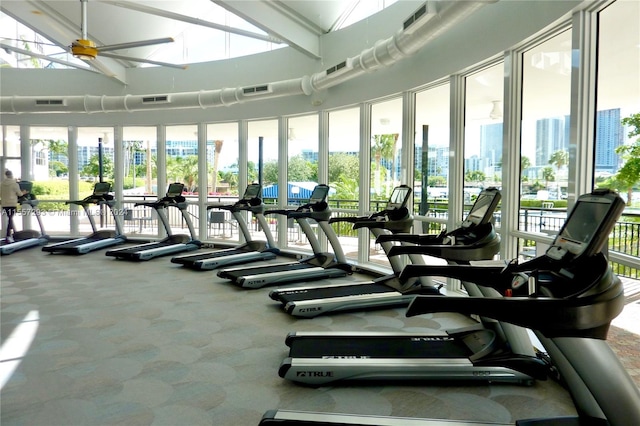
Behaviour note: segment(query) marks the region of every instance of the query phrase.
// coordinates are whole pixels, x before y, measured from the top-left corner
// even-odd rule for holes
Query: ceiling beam
[[[0,10],[55,44],[64,50],[69,51],[69,47],[73,41],[79,37],[81,28],[68,18],[59,13],[42,0],[27,0],[25,1],[5,1],[0,3]],[[96,71],[126,84],[126,78],[125,67],[115,59],[105,58],[98,58],[92,61],[84,61],[91,67],[90,71]],[[44,59],[63,64],[62,60],[57,58],[43,57]],[[88,69],[81,66],[69,65],[82,69]],[[14,47],[21,49],[20,45]]]
[[[174,20],[218,30],[260,40],[279,44],[284,42],[281,39],[268,35],[261,34],[208,21],[177,13],[164,9],[154,8],[143,4],[119,0],[121,1],[100,0],[102,3],[120,7]]]
[[[235,0],[210,0],[266,32],[282,40],[295,49],[314,59],[321,59],[320,46],[320,34],[312,29],[303,18],[288,13],[275,2],[269,2],[262,0],[251,1]]]

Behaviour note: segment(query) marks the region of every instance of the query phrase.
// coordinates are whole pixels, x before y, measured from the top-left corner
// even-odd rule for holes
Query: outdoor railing
[[[122,215],[126,234],[139,234],[153,236],[158,234],[158,217],[148,208],[140,206],[134,207],[135,203],[156,201],[158,196],[138,196],[125,196],[116,213]],[[521,208],[519,216],[519,230],[526,232],[553,235],[561,228],[566,218],[566,209],[536,207],[534,208]],[[610,250],[634,257],[640,257],[640,214],[625,213],[616,225],[610,237],[609,246]],[[39,206],[43,213],[42,218],[47,232],[52,235],[69,235],[69,217],[71,213],[67,211],[47,211],[47,206],[63,206],[65,200],[46,200],[42,199]],[[425,220],[427,231],[416,231],[437,233],[445,225],[428,220],[431,218],[447,218],[446,203],[432,203]],[[357,215],[358,200],[329,200],[334,217]],[[173,207],[165,210],[173,231],[177,233],[187,233],[188,229],[179,211]],[[100,213],[97,207],[92,206],[97,227],[114,228],[113,218],[106,208]],[[187,211],[192,220],[197,232],[199,223],[199,212],[196,196],[187,196],[188,207]],[[334,224],[334,229],[339,237],[357,237],[357,231],[353,230],[351,224],[344,222]],[[640,278],[640,270],[613,263],[614,270],[620,275],[632,278]],[[239,197],[209,196],[208,202],[218,202],[229,204],[236,202]],[[234,232],[234,219],[227,211],[221,223],[230,229],[230,239]],[[84,217],[84,213],[80,207],[75,214],[80,218],[82,235],[87,232],[88,220]],[[387,201],[370,201],[370,212],[383,210]],[[268,218],[272,233],[277,233],[278,221],[273,218]],[[535,241],[528,240],[523,243],[530,250],[535,247]],[[276,199],[264,199],[265,204],[275,206]],[[301,204],[300,200],[290,200],[290,207]],[[495,214],[496,225],[500,224],[500,211]],[[209,218],[207,222],[210,230],[214,224],[219,226],[219,222],[211,222]],[[255,231],[259,231],[255,222],[248,218]],[[223,229],[223,236],[227,238]]]

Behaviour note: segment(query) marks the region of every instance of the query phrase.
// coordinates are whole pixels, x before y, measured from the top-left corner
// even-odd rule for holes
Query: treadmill
[[[38,222],[40,228],[40,232],[35,230],[27,229],[14,232],[13,237],[15,241],[11,243],[6,243],[4,241],[0,247],[0,255],[8,255],[20,250],[46,244],[50,238],[46,235],[40,214],[40,211],[36,208],[39,202],[36,198],[34,194],[31,193],[33,185],[32,181],[20,181],[19,184],[20,189],[25,192],[18,200],[21,206],[22,213],[28,212],[35,216]]]
[[[279,371],[280,377],[297,382],[316,385],[344,381],[381,380],[459,380],[500,382],[530,385],[533,381],[547,379],[549,366],[536,352],[525,329],[481,316],[479,322],[471,326],[434,334],[412,333],[290,332],[284,341],[290,348],[289,356],[282,362]],[[473,257],[463,249],[468,242],[470,251],[477,251],[476,259],[491,259],[499,248],[499,241],[491,223],[491,218],[500,198],[499,190],[491,187],[480,194],[461,228],[440,236],[401,234],[382,236],[377,239],[394,239],[412,241],[421,239],[443,243],[423,246],[392,246],[390,256],[395,251],[446,256],[451,266],[406,265],[398,278],[399,283],[410,282],[419,277],[448,275],[442,272],[459,266],[451,260],[466,261]],[[406,306],[416,295],[390,289],[381,296],[364,291],[353,303],[375,305],[377,297],[387,297],[391,303],[398,303],[402,296]],[[483,289],[467,279],[461,282],[471,296],[495,296],[492,289]],[[420,268],[421,274],[405,275],[406,268]],[[321,371],[325,374],[308,374],[314,371]]]
[[[395,222],[390,217],[383,222],[380,215],[369,218],[354,218],[354,227],[368,227],[376,237],[376,241],[382,245],[390,260],[394,274],[368,282],[336,284],[324,287],[300,287],[274,290],[269,294],[272,299],[281,302],[286,313],[299,317],[313,317],[323,314],[366,309],[377,309],[402,306],[407,306],[417,294],[441,294],[425,276],[403,282],[398,279],[402,266],[399,262],[399,254],[406,254],[410,256],[412,264],[425,264],[422,255],[429,255],[446,259],[450,262],[459,263],[471,260],[489,260],[500,251],[500,239],[491,222],[495,209],[501,198],[500,192],[495,188],[487,188],[480,193],[461,227],[451,232],[438,235],[416,235],[407,233],[409,229],[395,228],[395,232],[382,233],[380,229]],[[467,291],[474,294],[478,293],[473,284],[466,284]],[[406,199],[400,206],[406,210]],[[396,240],[403,245],[392,245]],[[413,221],[409,216],[408,227]],[[408,190],[399,186],[396,190]]]
[[[78,255],[124,243],[127,240],[123,233],[120,218],[115,212],[113,208],[116,202],[111,194],[111,184],[107,182],[99,182],[95,184],[93,194],[81,200],[73,201],[67,201],[66,204],[73,204],[82,206],[87,216],[93,231],[90,235],[83,237],[47,245],[42,248],[42,251],[46,252]],[[115,230],[107,229],[97,229],[93,215],[89,209],[90,204],[101,206],[106,205],[114,218]]]
[[[261,199],[261,184],[249,184],[240,200],[233,204],[227,205],[218,203],[206,206],[208,210],[215,208],[230,211],[236,220],[246,243],[234,248],[228,249],[208,251],[200,253],[176,256],[171,259],[172,263],[181,264],[186,267],[197,270],[210,270],[229,265],[242,264],[258,261],[274,259],[279,252],[264,216],[265,206]],[[251,212],[258,222],[266,237],[267,241],[259,241],[253,240],[242,214],[243,210]]]
[[[245,267],[239,267],[219,270],[217,276],[229,279],[235,284],[245,288],[259,288],[270,285],[293,282],[316,280],[320,279],[342,277],[352,272],[351,266],[346,262],[346,258],[335,232],[329,223],[331,212],[327,202],[329,185],[320,184],[315,187],[308,203],[292,210],[287,209],[267,210],[264,214],[283,214],[289,219],[296,220],[307,237],[311,245],[314,254],[296,262],[280,263],[265,266]],[[322,253],[318,239],[308,221],[310,219],[316,221],[319,227],[326,235],[335,253]]]
[[[186,213],[187,205],[185,197],[182,195],[184,184],[180,183],[171,183],[168,188],[166,195],[153,202],[146,202],[136,203],[135,206],[146,206],[155,209],[167,233],[167,237],[159,241],[116,249],[109,250],[105,254],[109,256],[127,260],[144,261],[181,252],[195,250],[201,247],[201,243],[196,238],[195,231],[190,216]],[[174,207],[179,210],[184,221],[188,227],[190,235],[179,234],[173,235],[171,229],[166,213],[167,207]]]
[[[451,275],[463,279],[473,278],[478,285],[489,286],[507,298],[417,296],[408,308],[407,316],[438,312],[456,312],[486,316],[532,329],[544,345],[552,362],[557,369],[576,406],[577,416],[515,420],[515,426],[568,426],[591,425],[623,426],[640,424],[640,390],[605,341],[611,321],[624,309],[624,295],[622,283],[613,273],[604,254],[609,236],[624,207],[624,202],[618,195],[607,190],[596,190],[579,197],[566,222],[546,254],[521,264],[508,263],[506,267],[469,265],[447,266]],[[283,410],[272,410],[264,413],[260,426],[363,425],[470,426],[495,425],[499,423],[360,415]],[[417,266],[405,271],[406,276],[418,276],[425,267]]]

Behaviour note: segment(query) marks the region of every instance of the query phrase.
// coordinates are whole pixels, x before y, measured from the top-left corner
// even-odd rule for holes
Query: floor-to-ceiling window
[[[157,179],[157,136],[155,127],[123,127],[123,136],[124,172],[123,190],[125,194],[130,195],[158,196],[158,190],[162,191],[164,188],[158,188]]]
[[[123,194],[122,205],[124,209],[122,216],[124,231],[131,234],[156,233],[156,227],[155,214],[148,208],[134,207],[134,203],[144,200],[155,200],[159,193],[164,194],[164,184],[158,185],[157,176],[157,127],[143,127],[131,126],[123,128],[122,147],[123,157],[123,180],[122,184]]]
[[[503,137],[503,120],[504,64],[501,62],[466,76],[465,81],[464,140],[464,177],[463,200],[466,212],[482,189],[491,186],[499,188],[508,185],[519,185],[518,176],[511,177],[508,182],[502,182],[501,177],[502,149]],[[449,193],[442,196],[447,198]]]
[[[413,211],[419,215],[446,219],[447,213],[446,204],[439,208],[438,200],[447,194],[450,152],[449,144],[450,134],[449,106],[450,102],[450,84],[443,84],[416,93],[415,168],[413,188],[415,201]]]
[[[318,176],[319,142],[319,121],[318,114],[310,115],[289,118],[287,138],[288,146],[288,157],[287,170],[288,182],[293,193],[297,193],[310,191],[319,183]],[[287,226],[288,244],[298,247],[310,249],[309,243],[294,220],[288,219]]]
[[[360,172],[360,162],[359,158],[360,146],[360,113],[359,108],[349,108],[344,110],[330,111],[329,116],[328,146],[329,152],[328,162],[329,172],[329,178],[328,183],[335,192],[330,193],[330,204],[333,208],[351,215],[357,214],[359,203],[359,194],[360,182],[363,176]],[[343,246],[346,256],[352,258],[358,258],[357,232],[351,230],[350,224],[342,223],[335,227],[343,242]]]
[[[371,115],[370,168],[369,172],[370,178],[370,202],[369,211],[376,212],[385,208],[386,203],[394,187],[404,182],[400,182],[401,169],[402,137],[402,97],[375,103],[371,107]],[[369,238],[369,245],[370,260],[387,265],[389,260],[379,245],[375,244],[375,238]]]
[[[595,126],[594,187],[614,187],[627,202],[627,208],[615,229],[611,245],[612,250],[637,257],[640,253],[640,245],[637,238],[640,233],[638,210],[640,206],[640,34],[637,23],[640,15],[640,2],[618,0],[597,13],[598,31],[597,85]],[[625,275],[640,276],[637,268],[624,268]]]
[[[184,189],[187,202],[193,203],[197,200],[198,186],[198,134],[196,125],[178,125],[176,126],[167,126],[166,131],[166,175],[168,180],[163,189],[158,188],[158,193],[164,195],[170,182],[179,182],[184,184]],[[172,208],[166,210],[173,233],[187,234],[189,231],[177,208]],[[197,231],[199,213],[196,205],[190,205],[187,211]]]
[[[554,235],[562,225],[566,217],[569,163],[571,88],[571,29],[565,29],[522,52],[522,101],[520,145],[520,161],[519,174],[513,176],[513,184],[519,176],[520,212],[518,220],[518,229],[525,232],[543,233]],[[545,248],[530,240],[520,239],[518,252],[527,257],[542,253]]]
[[[239,159],[238,122],[207,124],[207,147],[208,199],[213,202],[219,202],[230,204],[236,201],[238,196],[242,194],[246,188],[238,188],[238,163]],[[208,236],[212,238],[221,238],[238,240],[239,236],[233,222],[234,219],[229,212],[217,209],[212,209],[207,212],[208,216]]]
[[[278,184],[279,174],[278,119],[252,121],[248,123],[248,139],[247,143],[248,151],[248,182],[258,182],[263,184],[263,196],[265,204],[277,204],[278,194],[282,191],[287,192],[287,204],[301,201],[292,199],[287,188],[280,188]],[[286,242],[282,241],[277,231],[278,226],[286,226],[286,220],[280,215],[267,215],[267,219],[274,237],[280,248],[286,247]]]

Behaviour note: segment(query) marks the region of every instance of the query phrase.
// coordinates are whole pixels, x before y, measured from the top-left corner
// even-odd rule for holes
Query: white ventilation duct
[[[488,3],[493,3],[499,0],[480,0],[476,1],[430,1],[421,6],[404,22],[404,26],[392,37],[376,42],[374,46],[322,72],[300,78],[250,86],[193,92],[148,95],[100,96],[57,96],[53,97],[33,96],[0,96],[0,112],[9,114],[34,113],[100,113],[165,109],[210,108],[286,96],[301,95],[311,96],[368,72],[392,65],[406,57],[414,54],[427,43],[466,18],[478,9]],[[63,102],[46,102],[55,99]]]

